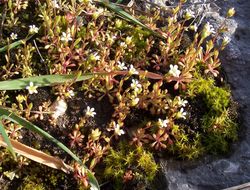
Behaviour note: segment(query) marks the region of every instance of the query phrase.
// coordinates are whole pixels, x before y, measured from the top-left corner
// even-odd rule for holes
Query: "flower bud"
[[[132,37],[126,37],[125,42],[127,45],[131,44],[132,40]]]
[[[120,28],[122,25],[122,20],[118,19],[115,21],[115,26],[116,28]]]
[[[235,12],[235,9],[234,8],[230,8],[227,13],[227,17],[229,17],[229,18],[233,16],[234,16]]]

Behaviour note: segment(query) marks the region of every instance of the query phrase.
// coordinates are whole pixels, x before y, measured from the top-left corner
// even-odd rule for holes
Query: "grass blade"
[[[64,163],[62,160],[44,153],[44,152],[37,150],[21,143],[17,141],[10,139],[10,141],[13,147],[14,151],[23,156],[34,161],[47,166],[55,169],[59,169],[66,173],[70,173],[73,169],[72,167]],[[3,137],[0,134],[0,146],[7,147],[8,147],[8,145],[5,141]]]
[[[2,121],[0,121],[0,132],[2,135],[2,137],[5,142],[7,146],[7,149],[10,151],[16,161],[16,155],[12,145],[8,136],[2,123]],[[1,138],[1,134],[0,136]]]
[[[87,168],[78,157],[63,144],[52,136],[40,128],[28,121],[17,115],[6,108],[0,107],[0,115],[5,118],[15,122],[32,131],[37,133],[42,136],[53,142],[59,147],[67,153],[82,166],[85,168],[86,168],[87,174],[89,178],[89,183],[91,184],[92,188],[98,190],[100,189],[99,186],[98,182],[90,170],[87,169]]]
[[[122,0],[117,0],[116,3],[116,4],[121,3],[124,1]]]
[[[84,75],[77,77],[77,79],[75,75],[44,75],[31,77],[18,79],[4,81],[0,81],[0,90],[16,90],[25,89],[25,87],[29,85],[29,82],[33,82],[35,86],[41,87],[46,86],[50,86],[62,83],[69,82],[73,80],[75,80],[75,82],[80,81],[86,80],[91,78],[95,75],[93,74],[84,74]]]
[[[3,46],[5,47],[0,48],[0,53],[9,50],[7,49],[12,49],[19,46],[20,45],[24,44],[25,42],[25,40],[20,40],[16,41],[12,43],[9,45]]]
[[[67,82],[71,82],[73,81],[75,82],[87,80],[97,75],[105,75],[114,74],[121,75],[128,74],[128,71],[113,71],[109,73],[108,72],[98,73],[89,73],[78,76],[71,74],[73,75],[44,75],[31,77],[18,79],[4,81],[0,81],[0,90],[17,90],[24,89],[29,85],[29,81],[35,83],[33,84],[39,87],[50,86]],[[142,75],[146,73],[146,77],[154,79],[164,79],[161,75],[150,72],[144,71],[140,71],[138,72]]]
[[[100,2],[103,6],[105,6],[117,14],[124,19],[128,20],[129,21],[134,24],[141,26],[142,28],[147,30],[158,37],[163,38],[161,39],[165,39],[164,37],[157,32],[154,31],[145,25],[135,18],[118,6],[113,3],[109,2],[105,0],[99,0],[96,2]]]
[[[30,35],[32,36],[27,37],[29,38],[18,40],[12,43],[1,48],[0,49],[0,53],[6,51],[17,47],[21,45],[27,43],[25,42],[34,36],[35,35]]]

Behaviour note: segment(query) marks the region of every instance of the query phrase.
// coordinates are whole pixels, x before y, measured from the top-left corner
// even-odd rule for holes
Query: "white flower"
[[[37,88],[39,86],[34,86],[33,82],[31,82],[28,84],[30,85],[25,88],[29,91],[29,94],[38,93]]]
[[[96,190],[96,188],[91,186],[90,189],[91,190]]]
[[[90,54],[90,58],[88,58],[92,61],[96,61],[100,60],[101,56],[100,58],[100,55],[98,55],[98,52],[97,52]]]
[[[178,105],[184,107],[185,107],[188,102],[189,101],[181,99],[178,95]]]
[[[231,40],[228,36],[225,36],[223,39],[222,45],[223,43],[223,45],[227,45]]]
[[[93,54],[95,58],[95,60],[100,60],[101,56],[100,58],[100,54],[99,56],[97,52],[96,52]]]
[[[125,42],[121,42],[120,45],[120,47],[124,48],[128,47],[127,46]]]
[[[94,19],[96,19],[101,15],[103,15],[104,11],[104,9],[102,8],[98,8],[92,15]]]
[[[34,25],[31,25],[29,26],[30,30],[29,28],[29,33],[34,34],[34,33],[38,33],[39,28]]]
[[[204,38],[205,38],[211,34],[214,34],[215,32],[215,30],[213,26],[208,22],[207,22],[204,27],[203,29],[202,36]]]
[[[134,96],[132,99],[131,106],[134,106],[138,104],[140,99],[137,97],[135,98]]]
[[[16,40],[17,38],[17,34],[13,33],[12,32],[10,36],[12,40]]]
[[[66,112],[67,108],[67,102],[66,104],[65,100],[61,99],[56,102],[55,103],[54,111],[52,116],[55,120],[56,119],[60,116],[61,116]]]
[[[139,72],[132,66],[134,65],[130,65],[129,72],[129,73],[133,75],[134,74],[139,74]]]
[[[179,76],[181,72],[178,68],[178,65],[174,65],[174,67],[171,63],[169,73],[170,74],[175,77],[179,77]]]
[[[75,96],[75,94],[73,90],[70,90],[69,89],[68,94],[70,98]]]
[[[91,108],[88,106],[87,105],[86,116],[90,117],[94,117],[96,114],[96,112],[94,110],[96,109],[92,108]]]
[[[185,12],[184,18],[188,20],[191,18],[194,18],[195,16],[195,14],[192,10],[188,9],[187,8],[186,14]]]
[[[205,28],[207,31],[207,32],[211,33],[215,33],[215,29],[214,29],[213,25],[211,25],[208,21],[205,26]]]
[[[190,26],[191,31],[192,30],[196,32],[198,29],[197,23],[196,23]]]
[[[186,117],[187,113],[183,111],[185,110],[182,108],[181,108],[179,112],[177,114],[177,118],[181,118],[186,119]]]
[[[124,62],[122,62],[118,61],[118,68],[121,70],[127,70],[127,68]]]
[[[131,85],[130,85],[132,89],[134,89],[135,92],[138,92],[142,87],[141,83],[140,85],[139,82],[140,81],[133,79],[132,78],[132,82]]]
[[[53,7],[56,8],[60,8],[59,4],[58,4],[57,0],[53,0],[52,3]]]
[[[115,124],[114,129],[114,131],[115,135],[122,136],[120,135],[125,134],[125,131],[122,129],[120,129],[120,125],[119,124]]]
[[[68,33],[62,32],[61,41],[65,42],[72,41],[72,39],[70,33]]]
[[[158,125],[162,128],[167,127],[167,125],[169,122],[169,120],[168,119],[162,120],[163,119],[158,119]]]
[[[128,37],[130,36],[126,37],[125,42],[128,46],[132,41],[132,37]]]

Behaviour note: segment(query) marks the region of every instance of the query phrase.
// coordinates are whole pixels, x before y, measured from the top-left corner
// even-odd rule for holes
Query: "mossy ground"
[[[29,2],[28,7],[24,8],[24,1],[19,2],[21,9],[11,0],[0,2],[0,11],[6,12],[6,17],[0,16],[3,22],[0,43],[1,47],[12,42],[10,36],[12,32],[17,33],[20,40],[26,38],[30,24],[40,27],[39,32],[33,36],[25,43],[14,49],[8,50],[0,54],[1,66],[1,81],[38,75],[51,74],[79,74],[99,72],[112,72],[108,75],[97,76],[87,81],[83,82],[56,85],[37,89],[38,93],[28,94],[26,90],[1,92],[0,102],[2,106],[9,107],[53,136],[69,147],[94,172],[104,189],[153,189],[151,182],[160,170],[155,160],[162,156],[172,156],[179,159],[194,159],[205,154],[215,154],[228,152],[230,143],[237,139],[237,107],[231,97],[230,91],[226,84],[220,82],[218,52],[221,47],[213,47],[212,39],[205,40],[208,36],[204,37],[204,30],[200,29],[199,35],[189,29],[190,20],[179,21],[174,17],[179,12],[177,8],[173,10],[168,19],[162,18],[157,10],[147,13],[149,17],[136,13],[134,16],[140,19],[153,29],[161,32],[165,40],[153,35],[147,30],[114,16],[111,11],[105,10],[87,0],[81,1],[58,1],[60,8],[56,8],[52,1],[41,2],[39,1]],[[80,181],[73,178],[73,174],[67,175],[32,162],[20,160],[16,163],[12,160],[6,150],[2,148],[0,165],[1,169],[1,183],[2,189],[20,190],[33,188],[38,190],[47,189],[84,189]],[[11,131],[11,137],[23,143],[54,156],[58,157],[67,163],[73,165],[72,158],[50,142],[25,129],[13,131],[11,122],[4,121],[7,130]],[[55,119],[44,112],[52,110],[53,104],[60,99],[64,100],[68,108],[63,115]],[[86,117],[87,107],[94,108],[96,113],[95,117]],[[69,91],[74,91],[74,96],[70,95]]]

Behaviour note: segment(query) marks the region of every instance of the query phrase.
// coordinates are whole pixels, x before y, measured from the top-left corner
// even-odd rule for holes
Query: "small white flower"
[[[120,45],[120,47],[125,48],[127,47],[127,44],[125,42],[121,42]]]
[[[133,75],[134,74],[139,74],[139,72],[132,66],[134,65],[130,65],[129,72],[129,73]]]
[[[162,120],[163,119],[158,119],[158,124],[160,128],[168,127],[167,126],[167,125],[169,122],[169,120],[168,119]]]
[[[88,58],[92,61],[96,61],[100,60],[101,56],[100,58],[100,55],[98,55],[98,52],[97,52],[90,54],[90,58]]]
[[[182,108],[181,108],[179,112],[177,114],[177,118],[181,118],[186,119],[186,117],[187,113],[183,111],[185,110]]]
[[[60,116],[61,116],[66,112],[67,108],[67,102],[66,104],[65,100],[61,99],[56,102],[55,103],[54,111],[52,116],[55,120],[56,119]]]
[[[119,124],[115,124],[114,129],[114,130],[115,135],[122,136],[120,135],[125,134],[125,131],[122,129],[121,129]]]
[[[197,23],[196,23],[190,26],[191,31],[192,30],[196,32],[198,29]]]
[[[75,96],[75,94],[73,90],[70,90],[69,89],[68,94],[70,98]]]
[[[181,99],[178,95],[178,105],[183,107],[187,106],[185,105],[189,103],[187,102],[189,101]]]
[[[90,117],[94,117],[96,114],[95,109],[93,108],[91,108],[88,106],[87,105],[86,116]]]
[[[122,62],[118,61],[118,68],[121,70],[127,70],[127,68],[124,62]]]
[[[227,45],[231,40],[228,36],[225,36],[223,39],[222,45],[223,43],[223,45]]]
[[[29,33],[34,34],[34,33],[38,33],[39,28],[34,25],[31,25],[29,26],[30,30],[29,28]]]
[[[169,73],[170,74],[175,77],[179,77],[179,76],[181,72],[178,68],[178,65],[174,65],[174,67],[171,63]]]
[[[59,4],[58,4],[57,0],[53,0],[52,3],[53,7],[56,8],[60,8]]]
[[[135,92],[138,92],[142,87],[142,86],[139,82],[138,80],[132,79],[132,81],[131,85],[130,85],[132,89],[134,89]]]
[[[25,88],[29,91],[29,94],[38,93],[37,88],[39,86],[34,86],[33,82],[31,82],[28,84],[30,85]]]
[[[208,37],[210,34],[214,34],[215,32],[215,30],[213,26],[208,22],[207,22],[204,27],[203,29],[202,36],[204,38]]]
[[[12,40],[16,40],[17,38],[17,34],[15,33],[11,33],[11,35],[10,36]]]
[[[125,42],[128,46],[132,41],[132,37],[128,37],[130,36],[126,37]]]
[[[207,31],[207,32],[211,33],[215,33],[215,29],[214,29],[213,25],[211,25],[208,21],[205,26],[205,28]]]
[[[96,60],[100,60],[101,56],[100,58],[100,54],[99,56],[97,52],[93,54],[95,55],[94,56]]]
[[[138,104],[140,99],[137,97],[135,98],[134,96],[132,99],[131,106],[134,106]]]
[[[96,19],[101,15],[103,15],[104,11],[104,9],[103,8],[99,8],[92,14],[94,15],[92,15],[94,19]]]
[[[72,41],[72,39],[70,33],[68,33],[62,32],[61,41],[65,42]]]
[[[195,14],[192,10],[188,9],[187,8],[186,14],[185,12],[184,18],[188,20],[191,18],[194,18],[195,16]]]

